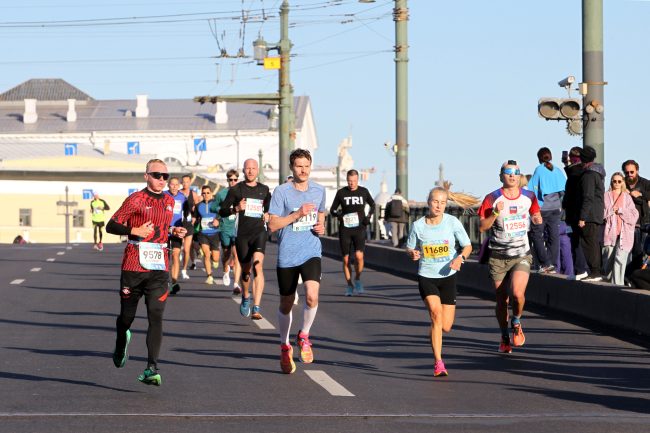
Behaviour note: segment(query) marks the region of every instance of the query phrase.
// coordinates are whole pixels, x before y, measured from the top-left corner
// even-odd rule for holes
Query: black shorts
[[[171,249],[181,249],[183,244],[183,240],[181,238],[174,236],[170,236],[169,240]]]
[[[103,222],[92,222],[93,226],[95,226],[100,228],[104,227],[105,223],[105,222],[101,221]]]
[[[182,223],[182,227],[183,227],[187,230],[186,237],[191,236],[193,236],[194,232],[194,226],[191,221],[183,221]]]
[[[242,264],[250,263],[252,259],[253,253],[258,252],[265,253],[265,248],[268,236],[266,231],[264,230],[252,236],[248,236],[238,232],[235,242],[236,250],[239,262]]]
[[[441,301],[441,304],[450,305],[456,305],[456,296],[457,292],[456,285],[456,273],[450,276],[442,278],[429,278],[418,275],[418,286],[420,295],[423,300],[428,296],[434,295],[440,297]]]
[[[277,276],[280,295],[285,296],[289,296],[295,293],[298,283],[299,276],[301,276],[303,281],[315,281],[320,283],[321,275],[321,257],[313,257],[301,265],[295,267],[283,268],[277,267]]]
[[[143,295],[156,297],[163,302],[166,298],[168,289],[169,277],[169,273],[165,271],[135,272],[137,271],[122,271],[120,279],[120,298],[127,299],[134,296],[138,299]]]
[[[364,226],[363,228],[353,229],[349,229],[341,228],[339,232],[339,237],[340,245],[342,256],[346,256],[350,254],[351,246],[355,249],[353,250],[363,252],[365,248],[366,236],[366,231]]]
[[[211,235],[207,235],[201,232],[198,232],[195,238],[200,245],[209,245],[211,251],[218,251],[219,249],[220,237],[218,232]]]

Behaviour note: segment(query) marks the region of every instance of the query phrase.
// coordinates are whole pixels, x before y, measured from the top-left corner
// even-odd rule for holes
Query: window
[[[22,226],[31,227],[32,225],[32,209],[19,209],[19,225]]]
[[[77,209],[75,209],[72,215],[73,219],[72,221],[73,227],[83,227],[85,226],[84,222],[85,218],[85,210]]]

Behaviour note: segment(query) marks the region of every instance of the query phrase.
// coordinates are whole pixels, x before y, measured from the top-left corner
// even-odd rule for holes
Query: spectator
[[[562,274],[570,276],[575,275],[571,248],[571,241],[569,235],[570,228],[562,219],[559,223],[559,253],[556,263],[555,261],[556,271]]]
[[[579,240],[580,230],[578,226],[579,218],[578,196],[579,190],[580,178],[585,169],[580,159],[580,152],[582,148],[576,146],[571,149],[568,155],[568,164],[564,169],[567,176],[565,188],[565,194],[562,202],[562,206],[565,211],[565,219],[567,226],[567,232],[571,241],[571,248],[575,274],[568,277],[570,278],[580,280],[587,277],[587,267],[585,258]]]
[[[597,155],[595,149],[590,146],[584,146],[580,152],[580,158],[585,170],[581,173],[577,199],[579,210],[578,228],[579,232],[580,245],[583,250],[588,266],[588,276],[583,280],[593,282],[602,280],[601,270],[602,254],[600,246],[601,234],[601,228],[604,218],[604,185],[605,171],[602,165],[594,162]]]
[[[622,169],[625,179],[627,188],[633,200],[638,213],[638,219],[635,224],[634,235],[634,241],[631,253],[631,261],[627,267],[627,275],[631,274],[634,270],[640,269],[643,262],[644,253],[643,249],[644,241],[648,234],[642,232],[641,227],[646,224],[650,224],[650,214],[648,201],[650,201],[650,181],[639,176],[639,166],[637,162],[633,160],[627,160],[622,165]]]
[[[624,276],[629,254],[634,242],[634,230],[635,224],[638,219],[638,212],[632,199],[626,188],[623,173],[617,172],[611,176],[610,189],[605,193],[604,200],[605,210],[604,215],[605,219],[604,244],[602,253],[604,273],[607,279],[615,285],[625,285]]]
[[[533,244],[533,249],[540,266],[540,272],[549,273],[556,273],[555,264],[558,260],[559,250],[559,224],[561,215],[562,201],[565,189],[566,179],[561,169],[552,164],[552,153],[547,147],[543,147],[536,153],[540,164],[535,170],[527,188],[534,192],[541,208],[542,224],[531,224],[530,233]],[[546,246],[544,240],[544,232],[548,233]]]
[[[406,232],[406,226],[409,220],[410,209],[407,200],[402,196],[399,187],[392,196],[390,201],[387,203],[385,213],[385,218],[391,225],[392,241],[393,247],[398,247],[404,243]]]

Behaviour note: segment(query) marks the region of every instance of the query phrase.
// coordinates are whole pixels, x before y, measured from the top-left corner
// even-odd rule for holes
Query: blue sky
[[[531,173],[537,164],[535,153],[540,146],[550,147],[559,164],[561,151],[582,143],[579,138],[567,135],[562,124],[541,120],[536,113],[538,97],[567,95],[556,83],[569,74],[581,81],[581,0],[550,0],[539,2],[510,0],[441,2],[428,0],[409,0],[409,198],[423,201],[438,175],[438,166],[442,163],[454,189],[482,196],[499,186],[497,172],[503,160],[517,159],[525,173]],[[264,70],[247,59],[215,59],[222,47],[232,55],[243,45],[247,54],[252,54],[252,42],[260,32],[270,44],[279,41],[278,0],[131,0],[80,0],[1,2],[0,7],[0,90],[5,90],[31,78],[62,78],[98,99],[124,99],[144,92],[152,98],[189,98],[197,95],[272,92],[277,91],[277,72]],[[354,0],[291,0],[290,37],[294,44],[291,76],[296,95],[311,96],[320,146],[316,163],[335,165],[338,142],[349,134],[353,137],[352,155],[359,169],[376,168],[375,174],[367,184],[375,194],[384,175],[391,191],[394,187],[394,157],[384,149],[383,142],[395,141],[394,79],[392,1],[378,0],[373,4],[361,4]],[[650,32],[650,1],[612,0],[604,2],[605,87],[605,164],[608,174],[619,169],[621,161],[634,157],[641,165],[641,176],[650,177],[650,154],[644,127],[648,122],[650,87],[646,80],[649,62],[645,48]],[[101,18],[160,17],[124,20],[126,25],[105,25]],[[53,27],[52,22],[62,20],[88,20],[71,27]],[[251,21],[243,28],[239,19],[242,9],[251,10]],[[263,8],[269,19],[261,23],[256,18]],[[16,22],[49,22],[31,27]],[[216,18],[211,28],[207,18]]]

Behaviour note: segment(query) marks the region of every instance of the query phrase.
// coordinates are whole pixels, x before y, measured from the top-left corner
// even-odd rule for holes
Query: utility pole
[[[604,104],[604,85],[608,84],[604,81],[603,50],[603,0],[582,0],[582,40],[583,92],[583,106],[586,118],[583,135],[583,146],[591,146],[596,150],[597,156],[596,162],[604,163],[605,159],[604,150],[604,116],[602,108]],[[587,107],[597,107],[591,110]]]
[[[57,207],[64,209],[64,213],[58,212],[59,215],[63,214],[65,217],[65,242],[67,247],[70,241],[69,228],[70,207],[75,207],[79,204],[75,201],[69,201],[69,189],[66,184],[65,191],[65,201],[60,201],[62,200],[57,201]]]
[[[408,199],[408,59],[408,24],[409,14],[407,6],[407,0],[395,0],[395,7],[393,12],[393,16],[395,23],[395,40],[396,96],[396,185],[400,190],[403,196]]]

